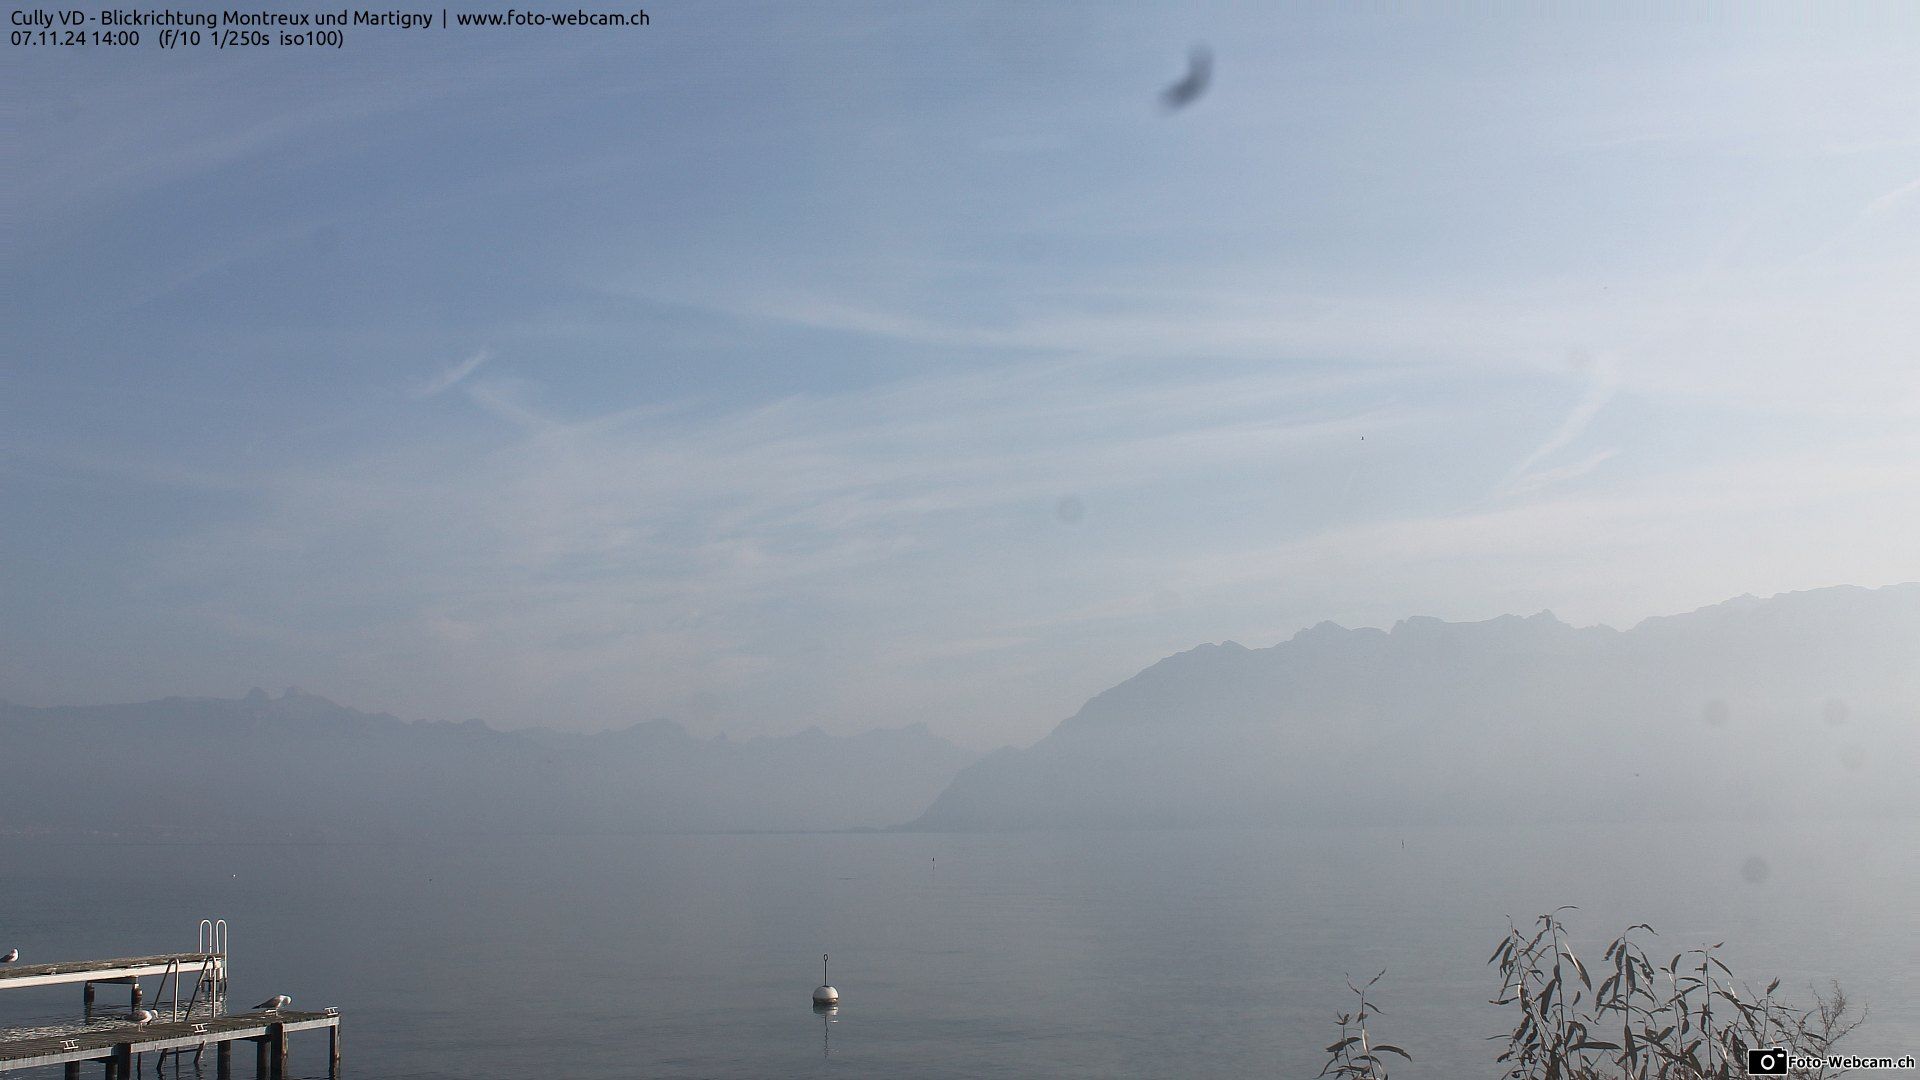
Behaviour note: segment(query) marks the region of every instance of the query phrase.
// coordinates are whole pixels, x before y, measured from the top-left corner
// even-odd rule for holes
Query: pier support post
[[[267,1040],[263,1038],[256,1041],[256,1080],[268,1080],[269,1074],[269,1049]]]
[[[64,1069],[64,1080],[79,1080],[81,1074],[80,1069],[80,1062],[66,1062]]]
[[[216,1080],[232,1080],[232,1042],[229,1040],[218,1043],[216,1053]]]
[[[288,1053],[287,1034],[284,1024],[274,1024],[270,1029],[269,1035],[271,1068],[270,1073],[271,1080],[284,1080],[287,1073]]]
[[[329,1028],[329,1077],[333,1080],[338,1080],[340,1075],[341,1055],[341,1030],[337,1022]]]
[[[91,981],[84,983],[83,1002],[86,1011],[90,1013],[94,1006],[96,998],[96,991],[95,984]]]
[[[116,1080],[134,1080],[132,1047],[130,1043],[122,1043],[115,1046],[108,1067],[108,1075]]]
[[[143,1003],[143,990],[138,979],[133,979],[131,982],[131,1006],[137,1008]]]

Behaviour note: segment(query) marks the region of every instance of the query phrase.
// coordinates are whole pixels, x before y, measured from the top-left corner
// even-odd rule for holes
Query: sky
[[[1267,646],[1319,621],[1382,626],[1415,614],[1462,620],[1550,609],[1569,622],[1621,625],[1742,595],[1920,578],[1920,7],[1858,4],[1371,11],[1362,6],[663,4],[641,30],[356,32],[339,52],[13,49],[6,65],[6,351],[0,362],[0,697],[24,704],[91,703],[293,686],[397,716],[592,730],[661,717],[734,737],[922,723],[969,747],[1032,742],[1094,694],[1164,656],[1212,640]],[[1159,101],[1199,44],[1215,57],[1208,92],[1176,112]]]

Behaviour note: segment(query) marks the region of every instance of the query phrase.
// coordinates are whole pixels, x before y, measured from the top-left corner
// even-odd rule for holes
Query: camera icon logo
[[[1746,1050],[1746,1069],[1748,1074],[1754,1076],[1785,1076],[1788,1072],[1788,1056],[1785,1048],[1772,1048],[1752,1049]]]

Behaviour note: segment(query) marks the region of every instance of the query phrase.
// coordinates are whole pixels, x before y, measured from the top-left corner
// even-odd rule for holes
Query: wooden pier
[[[13,964],[0,966],[0,990],[37,986],[78,983],[132,983],[141,978],[160,978],[172,973],[191,973],[197,977],[204,969],[211,968],[214,977],[225,980],[225,956],[220,954],[179,953],[104,960],[38,964]]]
[[[330,1074],[338,1075],[340,1059],[340,1018],[337,1011],[303,1012],[285,1010],[277,1012],[253,1012],[173,1022],[161,1021],[141,1025],[123,1024],[103,1029],[19,1039],[0,1039],[0,1073],[64,1064],[66,1078],[80,1077],[84,1062],[104,1063],[106,1080],[134,1080],[136,1057],[164,1052],[199,1054],[210,1046],[215,1050],[215,1074],[218,1080],[231,1080],[233,1073],[233,1045],[239,1041],[255,1043],[255,1076],[261,1080],[284,1080],[287,1074],[288,1036],[296,1032],[323,1029],[328,1031]]]
[[[253,1042],[257,1080],[286,1080],[289,1036],[300,1031],[326,1030],[328,1039],[329,1076],[338,1077],[340,1069],[340,1017],[337,1008],[321,1011],[263,1010],[235,1013],[226,1012],[228,962],[225,920],[202,920],[198,951],[72,962],[0,965],[0,990],[84,983],[83,1011],[79,1020],[12,1032],[0,1031],[0,1073],[64,1065],[66,1080],[77,1080],[88,1062],[102,1063],[106,1080],[135,1080],[145,1055],[192,1055],[197,1067],[206,1049],[214,1049],[217,1080],[232,1078],[234,1044]],[[96,985],[104,983],[128,986],[128,1010],[104,1019],[96,1013]],[[155,1000],[143,1008],[143,979],[154,980]]]

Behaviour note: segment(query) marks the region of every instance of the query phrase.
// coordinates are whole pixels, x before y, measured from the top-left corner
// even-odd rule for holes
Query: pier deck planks
[[[268,1039],[277,1026],[288,1034],[298,1031],[337,1027],[341,1017],[335,1013],[284,1010],[280,1012],[250,1012],[205,1019],[175,1022],[155,1022],[142,1026],[125,1024],[63,1036],[42,1036],[13,1040],[0,1038],[0,1073],[74,1062],[100,1060],[112,1057],[116,1048],[126,1044],[134,1054],[173,1050],[191,1050],[224,1042]]]

